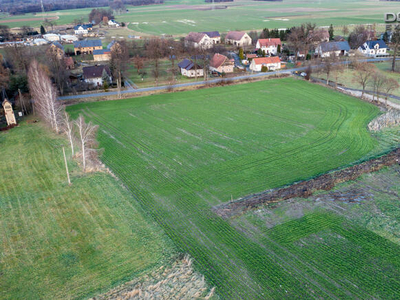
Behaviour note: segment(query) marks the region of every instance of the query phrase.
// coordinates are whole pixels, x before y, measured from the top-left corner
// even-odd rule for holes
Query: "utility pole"
[[[41,8],[43,17],[43,21],[45,21],[45,12],[43,2],[43,0],[41,0]]]

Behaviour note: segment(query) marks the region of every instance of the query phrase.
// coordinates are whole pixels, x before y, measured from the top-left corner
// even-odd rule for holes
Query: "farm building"
[[[34,40],[33,39],[33,44],[37,46],[40,46],[45,45],[49,43],[48,41],[44,39],[39,38]]]
[[[332,55],[339,56],[348,55],[350,48],[349,43],[346,41],[342,41],[340,42],[325,42],[318,45],[315,51],[315,55],[316,55],[323,58],[325,57],[329,57]]]
[[[103,84],[103,75],[108,78],[108,82],[109,84],[112,80],[111,72],[108,66],[104,65],[97,65],[95,66],[84,67],[83,70],[83,77],[85,82],[96,85],[97,86],[102,86]]]
[[[56,34],[54,34],[48,33],[50,34],[45,34],[44,33],[43,38],[46,40],[50,42],[57,42],[55,41],[59,42],[60,40],[60,36]]]
[[[94,50],[93,53],[93,57],[94,61],[109,61],[111,58],[111,51],[107,49],[101,49],[99,50]]]
[[[209,36],[208,35],[204,33],[194,32],[190,32],[185,38],[185,46],[188,47],[200,48],[207,49],[211,48],[213,43]]]
[[[387,48],[388,48],[386,44],[383,40],[377,40],[375,41],[368,41],[358,48],[359,51],[363,54],[370,57],[383,56],[389,55],[387,53]]]
[[[248,34],[244,32],[238,31],[230,31],[225,38],[225,43],[228,44],[234,45],[239,47],[251,45],[252,44],[252,40]]]
[[[212,31],[210,32],[202,32],[205,34],[211,39],[213,45],[214,44],[220,44],[221,42],[221,37],[219,32],[217,31]]]
[[[249,70],[261,72],[263,67],[267,67],[269,71],[281,69],[281,61],[279,57],[258,57],[260,58],[255,58],[251,61],[250,65]]]
[[[178,66],[182,75],[191,78],[196,77],[200,77],[204,75],[204,71],[202,67],[192,61],[193,60],[187,59],[185,59],[179,63]]]
[[[210,71],[214,71],[220,73],[220,74],[225,73],[233,73],[234,69],[234,61],[223,55],[218,53],[216,53],[213,57],[210,62]]]
[[[78,37],[77,37],[73,35],[62,35],[60,36],[61,40],[62,41],[68,43],[73,43],[74,41],[78,41]]]
[[[47,50],[49,54],[57,56],[58,59],[62,59],[64,57],[65,53],[63,46],[59,43],[57,42],[53,42]]]
[[[85,40],[81,41],[77,41],[73,43],[74,45],[74,49],[75,55],[84,54],[92,54],[94,50],[99,50],[103,49],[101,40]]]
[[[278,53],[278,48],[279,46],[282,47],[282,44],[280,38],[269,38],[267,39],[259,39],[257,42],[256,47],[257,51],[259,49],[265,53],[267,55],[277,55]]]

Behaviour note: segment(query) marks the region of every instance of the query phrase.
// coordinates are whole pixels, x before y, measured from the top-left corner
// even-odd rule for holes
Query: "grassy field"
[[[98,173],[83,175],[72,161],[69,166],[72,173],[72,187],[67,184],[61,146],[67,142],[49,133],[39,124],[22,124],[18,127],[0,134],[0,155],[2,159],[0,166],[0,246],[0,299],[67,299],[86,298],[95,294],[106,291],[118,284],[153,270],[170,259],[174,249],[159,226],[147,217],[140,206],[120,183],[108,174]]]
[[[116,16],[116,20],[130,23],[129,28],[137,33],[158,35],[163,34],[184,35],[191,31],[201,31],[218,30],[224,32],[231,30],[259,30],[265,28],[288,28],[306,22],[314,22],[320,26],[328,26],[332,24],[339,27],[351,24],[362,24],[383,23],[383,16],[385,12],[396,12],[397,4],[390,2],[378,2],[373,0],[363,1],[348,1],[344,0],[336,1],[321,0],[317,2],[307,2],[300,0],[291,0],[280,2],[257,2],[249,0],[237,0],[231,3],[223,3],[229,7],[226,9],[206,10],[211,8],[211,4],[206,4],[202,1],[171,0],[162,5],[128,7],[129,12]],[[48,17],[56,17],[59,25],[72,23],[74,19],[82,18],[86,19],[91,9],[70,10],[49,12],[44,15]],[[28,25],[36,27],[40,26],[42,13],[34,15],[30,14],[6,18],[4,14],[0,21],[10,21],[3,24],[13,27]],[[31,21],[23,21],[25,19],[35,18]]]
[[[326,280],[318,284],[320,278],[295,276],[270,254],[268,247],[238,230],[228,221],[223,220],[212,213],[211,206],[243,196],[308,178],[355,161],[377,150],[379,142],[366,131],[366,124],[380,112],[376,107],[358,100],[310,83],[289,78],[217,88],[100,103],[81,104],[68,108],[74,117],[81,112],[100,126],[99,141],[105,150],[102,159],[118,176],[135,195],[145,209],[151,213],[182,252],[187,252],[194,258],[196,268],[204,274],[211,286],[216,286],[218,294],[228,299],[240,298],[258,299],[304,298],[329,294],[339,297],[344,293]],[[370,269],[358,292],[348,285],[345,290],[355,297],[374,295],[378,297],[385,295],[376,290],[374,284],[368,285],[367,281],[373,281]],[[342,221],[334,219],[334,223],[340,235],[346,226],[340,226]],[[371,237],[369,232],[363,231],[360,238],[364,243]],[[368,258],[355,269],[368,268]],[[397,281],[386,282],[389,291]],[[314,270],[319,273],[325,265],[317,265]],[[374,245],[379,248],[380,238],[373,236],[376,241]],[[358,229],[348,229],[353,237]],[[346,269],[340,274],[351,273],[351,269]],[[393,274],[399,273],[395,264]],[[357,260],[353,255],[348,261]],[[388,262],[383,254],[382,261]]]

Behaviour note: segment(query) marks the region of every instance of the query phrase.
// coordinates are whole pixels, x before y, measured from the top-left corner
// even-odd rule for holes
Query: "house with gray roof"
[[[84,24],[82,25],[78,25],[74,26],[74,31],[76,35],[84,35],[88,34],[89,31],[92,31],[93,27],[93,24]]]
[[[384,41],[382,40],[376,40],[374,41],[368,41],[358,48],[358,52],[359,51],[363,54],[369,57],[386,56],[388,55],[387,51],[388,47]]]
[[[185,46],[188,47],[200,48],[207,49],[211,48],[213,43],[212,42],[210,38],[207,34],[198,32],[190,32],[185,38]]]
[[[201,32],[205,34],[211,39],[212,43],[213,44],[217,44],[221,43],[221,36],[219,32],[217,31],[212,31],[208,32]]]
[[[315,55],[323,58],[328,57],[332,55],[339,56],[348,55],[350,50],[349,42],[345,41],[334,41],[332,42],[326,42],[322,43],[317,46],[315,51]]]
[[[72,44],[74,44],[74,47],[75,55],[84,54],[93,54],[93,51],[96,50],[101,50],[103,49],[101,40],[83,40],[81,41],[76,41]]]
[[[83,69],[83,77],[84,81],[90,84],[94,84],[96,86],[102,86],[103,84],[103,79],[107,78],[108,83],[112,83],[112,77],[111,72],[108,66],[104,65],[95,65],[97,66],[93,66],[85,67]]]
[[[178,66],[182,75],[191,78],[196,77],[200,77],[204,75],[204,71],[202,67],[191,60],[189,59],[185,59],[179,63]]]
[[[234,45],[240,47],[244,46],[248,46],[252,44],[252,40],[250,36],[245,32],[239,31],[229,31],[225,38],[225,43],[228,44]]]

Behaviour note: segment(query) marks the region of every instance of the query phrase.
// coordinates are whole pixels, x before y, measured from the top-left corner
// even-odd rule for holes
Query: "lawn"
[[[72,174],[72,187],[67,184],[61,145],[66,144],[65,140],[50,133],[39,124],[29,124],[23,123],[18,127],[0,134],[0,155],[2,159],[0,166],[0,251],[1,255],[0,264],[0,299],[83,299],[108,290],[116,285],[153,270],[170,259],[174,252],[172,245],[158,225],[147,216],[128,190],[122,187],[121,183],[106,173],[82,174],[77,165],[70,160],[69,166]]]
[[[250,238],[213,213],[211,207],[226,201],[312,177],[332,169],[349,164],[371,154],[378,146],[378,141],[367,132],[366,127],[369,121],[379,114],[379,109],[369,104],[311,83],[289,78],[177,93],[172,93],[110,102],[84,103],[67,108],[75,118],[80,112],[100,126],[98,140],[104,149],[102,159],[125,184],[141,204],[165,230],[180,251],[189,253],[195,259],[195,267],[203,273],[211,286],[216,286],[218,294],[227,299],[243,298],[254,299],[308,298],[314,295],[322,295],[327,287],[314,285],[312,278],[296,277],[285,269],[270,253],[267,247]],[[376,292],[366,286],[357,294],[367,296]],[[333,287],[330,293],[337,296],[344,294]]]

